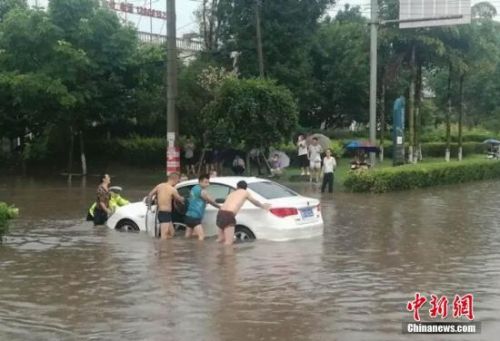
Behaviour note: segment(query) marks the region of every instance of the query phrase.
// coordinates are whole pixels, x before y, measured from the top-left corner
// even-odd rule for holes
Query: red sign
[[[167,175],[173,173],[179,173],[180,171],[180,148],[176,147],[168,147],[167,150],[167,162],[166,166],[167,170]]]
[[[139,6],[135,6],[130,3],[116,2],[112,0],[106,2],[109,8],[115,11],[119,11],[134,14],[162,19],[167,19],[167,12],[148,8]]]

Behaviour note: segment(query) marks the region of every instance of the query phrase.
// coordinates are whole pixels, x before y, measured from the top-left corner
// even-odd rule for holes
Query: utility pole
[[[259,75],[262,79],[264,76],[264,64],[263,60],[262,41],[261,31],[260,18],[260,7],[261,5],[260,0],[255,0],[255,10],[256,28],[257,50],[258,55],[259,71]]]
[[[176,111],[177,79],[177,68],[176,31],[176,23],[175,4],[175,0],[167,0],[167,121],[167,141],[173,148],[178,132],[178,125]]]
[[[416,163],[415,157],[415,142],[415,82],[416,75],[415,70],[415,44],[413,44],[412,49],[410,63],[410,68],[411,78],[410,82],[409,95],[409,103],[408,114],[409,120],[408,124],[409,128],[409,155],[408,159],[409,163]]]
[[[376,145],[376,111],[377,89],[377,32],[379,23],[378,20],[378,0],[371,0],[371,11],[370,34],[370,89],[369,112],[369,135],[371,145]],[[370,162],[373,167],[375,164],[376,156],[374,152],[370,152]]]

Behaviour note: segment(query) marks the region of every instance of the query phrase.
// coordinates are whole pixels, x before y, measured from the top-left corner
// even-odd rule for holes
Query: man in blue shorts
[[[191,189],[190,196],[188,202],[188,208],[185,216],[186,230],[186,238],[193,236],[193,232],[197,235],[199,240],[204,240],[204,231],[202,225],[202,220],[205,212],[206,204],[208,203],[217,208],[221,206],[215,202],[208,194],[206,190],[210,183],[208,175],[201,175],[199,178],[199,184],[195,186]]]

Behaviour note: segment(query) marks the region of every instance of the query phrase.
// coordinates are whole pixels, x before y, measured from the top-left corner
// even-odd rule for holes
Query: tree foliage
[[[296,128],[298,117],[298,112],[296,103],[291,92],[282,86],[277,85],[275,81],[258,79],[245,79],[227,78],[217,91],[214,98],[204,110],[204,123],[207,130],[216,132],[220,130],[224,132],[226,143],[229,139],[233,145],[242,144],[247,151],[257,146],[268,147],[272,145],[289,139]]]

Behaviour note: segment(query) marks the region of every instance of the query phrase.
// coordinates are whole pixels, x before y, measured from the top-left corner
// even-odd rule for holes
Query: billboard
[[[471,0],[400,0],[400,8],[399,19],[403,21],[399,25],[400,28],[412,28],[438,26],[466,24],[470,23],[471,15]],[[443,17],[454,17],[446,19]],[[405,22],[407,20],[410,22]]]

